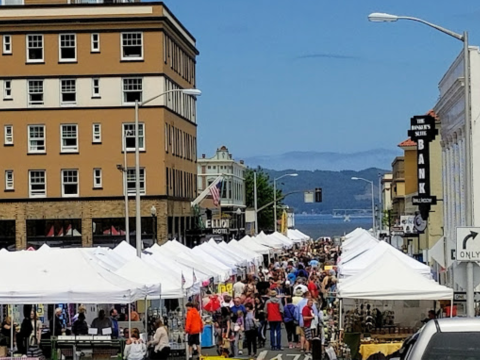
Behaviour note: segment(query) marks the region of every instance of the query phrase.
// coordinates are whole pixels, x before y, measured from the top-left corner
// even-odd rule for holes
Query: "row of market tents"
[[[25,251],[9,252],[5,250],[0,250],[0,271],[3,275],[0,291],[0,304],[18,304],[87,303],[98,304],[107,303],[124,304],[145,299],[167,299],[182,298],[186,295],[199,293],[201,286],[207,286],[210,282],[223,283],[241,271],[250,271],[263,264],[265,259],[294,246],[308,241],[309,237],[297,230],[289,230],[286,236],[277,232],[266,236],[263,232],[254,237],[246,236],[240,240],[232,240],[228,243],[211,240],[191,249],[174,240],[168,241],[160,246],[156,244],[142,252],[141,258],[137,257],[135,248],[125,242],[120,243],[115,249],[103,248],[82,248],[66,249],[50,248],[46,244],[36,251]]]
[[[342,247],[342,254],[338,262],[338,274],[339,278],[338,297],[342,299],[389,300],[453,300],[453,289],[440,285],[432,279],[430,267],[414,259],[395,248],[386,242],[377,239],[364,229],[358,228],[345,237]]]

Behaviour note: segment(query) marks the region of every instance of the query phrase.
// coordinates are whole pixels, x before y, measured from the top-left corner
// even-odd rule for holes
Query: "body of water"
[[[315,239],[322,236],[342,236],[354,230],[355,228],[360,227],[367,229],[371,228],[372,224],[372,218],[350,218],[350,221],[346,221],[342,218],[335,218],[331,215],[307,215],[295,214],[295,227],[304,233]]]

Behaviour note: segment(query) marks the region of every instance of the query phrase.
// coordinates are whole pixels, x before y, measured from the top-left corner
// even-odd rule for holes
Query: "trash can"
[[[316,337],[317,338],[312,339],[311,343],[312,349],[312,360],[321,360],[322,358],[322,342],[320,338]]]
[[[214,346],[213,335],[213,329],[212,325],[207,325],[205,326],[201,336],[201,344],[202,348],[209,348]]]

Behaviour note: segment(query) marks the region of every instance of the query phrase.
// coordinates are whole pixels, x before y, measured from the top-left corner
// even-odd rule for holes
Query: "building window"
[[[96,188],[102,188],[102,169],[99,168],[95,168],[93,172],[93,187]]]
[[[100,52],[100,37],[99,33],[95,33],[91,34],[91,52]]]
[[[43,36],[44,35],[27,35],[27,62],[43,62],[44,60]]]
[[[76,35],[74,34],[61,34],[59,35],[60,39],[59,60],[63,62],[69,62],[76,61]]]
[[[12,39],[11,35],[3,35],[3,54],[12,54]]]
[[[78,152],[78,129],[76,124],[69,124],[67,125],[61,125],[61,152]]]
[[[33,170],[29,171],[29,196],[32,197],[45,197],[46,195],[46,174],[45,170]]]
[[[78,170],[62,170],[62,196],[65,197],[75,197],[79,195],[79,191]]]
[[[92,81],[92,97],[95,98],[100,98],[100,79],[98,78],[93,78]]]
[[[12,81],[10,80],[4,80],[3,83],[3,98],[6,99],[12,99]]]
[[[29,79],[28,84],[29,105],[43,105],[44,103],[43,81],[44,80],[30,80]]]
[[[126,173],[127,179],[126,184],[127,182],[127,191],[129,195],[135,195],[136,191],[135,172],[135,168],[128,168]],[[145,190],[145,170],[144,168],[140,168],[140,194],[145,195],[146,191]]]
[[[5,125],[4,128],[4,145],[13,145],[14,141],[13,136],[13,125]]]
[[[123,150],[130,151],[135,151],[135,144],[136,146],[135,137],[136,139],[135,132],[135,123],[123,123]],[[145,150],[144,127],[144,123],[139,123],[139,149],[143,151]]]
[[[143,59],[143,48],[142,44],[143,34],[140,32],[136,32],[134,33],[122,33],[122,60],[139,60]]]
[[[70,79],[66,80],[61,80],[61,103],[64,104],[71,105],[76,103],[76,80]]]
[[[123,79],[123,104],[134,104],[135,101],[142,102],[142,78],[129,78],[127,79]]]
[[[98,124],[93,124],[93,131],[92,142],[95,143],[100,143],[102,142],[101,137],[101,124],[100,124],[96,123]]]
[[[13,170],[6,170],[5,173],[5,190],[10,190],[10,191],[14,190],[14,177]]]
[[[28,153],[45,153],[46,150],[45,127],[44,125],[28,125]]]

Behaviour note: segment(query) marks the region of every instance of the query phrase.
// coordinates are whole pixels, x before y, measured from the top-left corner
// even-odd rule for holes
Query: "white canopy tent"
[[[420,274],[428,279],[432,279],[431,271],[430,267],[414,259],[393,247],[384,241],[380,241],[373,247],[347,262],[344,258],[339,265],[339,278],[347,278],[355,275],[373,266],[382,258],[387,254],[391,254],[401,261],[417,273]]]
[[[257,267],[262,265],[263,263],[263,255],[256,252],[252,250],[247,247],[240,244],[239,241],[235,240],[232,239],[227,245],[229,247],[235,249],[232,251],[238,252],[242,252],[250,256],[253,258]]]
[[[380,241],[369,234],[362,234],[357,237],[353,238],[350,242],[342,244],[342,253],[347,253],[354,250],[358,251],[358,248],[366,248],[371,244],[375,245]]]
[[[249,264],[249,262],[247,258],[237,253],[231,252],[218,244],[212,237],[208,242],[209,245],[213,247],[220,253],[222,253],[236,261],[237,261],[237,266],[247,267]]]
[[[64,303],[130,303],[144,298],[149,294],[146,286],[128,280],[98,265],[84,249],[61,249],[63,250],[38,252],[32,251],[14,252],[3,255],[0,264],[0,272],[9,275],[3,277],[0,292],[0,303],[10,304],[41,303],[45,304]]]
[[[229,247],[225,241],[221,241],[218,245],[218,246],[221,250],[226,252],[227,254],[232,255],[238,256],[246,260],[246,266],[250,267],[252,266],[256,266],[256,261],[255,257],[248,254],[246,254],[242,251]]]
[[[347,239],[353,238],[363,233],[368,233],[368,231],[362,228],[356,228],[356,229],[349,233],[345,235],[345,239],[349,240]]]
[[[241,266],[237,260],[231,257],[226,254],[221,252],[221,250],[217,248],[217,247],[207,242],[195,247],[193,250],[195,252],[201,251],[202,252],[208,254],[231,268],[232,270],[236,272],[237,267]]]
[[[248,235],[237,242],[241,245],[246,247],[251,250],[263,255],[268,255],[269,257],[272,252],[273,254],[273,249],[270,248],[262,245],[255,241],[249,236]]]
[[[299,230],[297,229],[293,229],[294,232],[301,238],[306,241],[311,239],[311,237],[305,234]]]
[[[338,287],[338,296],[343,299],[387,300],[453,300],[453,290],[426,278],[416,272],[394,255],[390,253],[387,253],[369,268],[363,272],[344,280],[340,280]]]
[[[267,236],[262,230],[257,236],[253,237],[253,241],[254,240],[260,244],[266,246],[270,247],[277,250],[281,249],[285,246],[284,242],[274,237],[271,237]]]
[[[267,236],[272,237],[274,237],[280,240],[285,244],[284,247],[288,249],[292,248],[294,244],[294,241],[293,241],[286,236],[281,233],[277,232],[275,232]]]
[[[298,233],[291,229],[288,229],[287,232],[287,237],[296,243],[302,243],[304,240],[303,236],[299,235]]]
[[[212,276],[215,282],[223,282],[229,278],[232,273],[231,269],[227,266],[213,258],[209,259],[201,258],[193,253],[191,249],[183,245],[176,240],[168,241],[161,246],[154,244],[148,251],[163,252],[167,254],[177,261],[184,265],[192,267]]]

